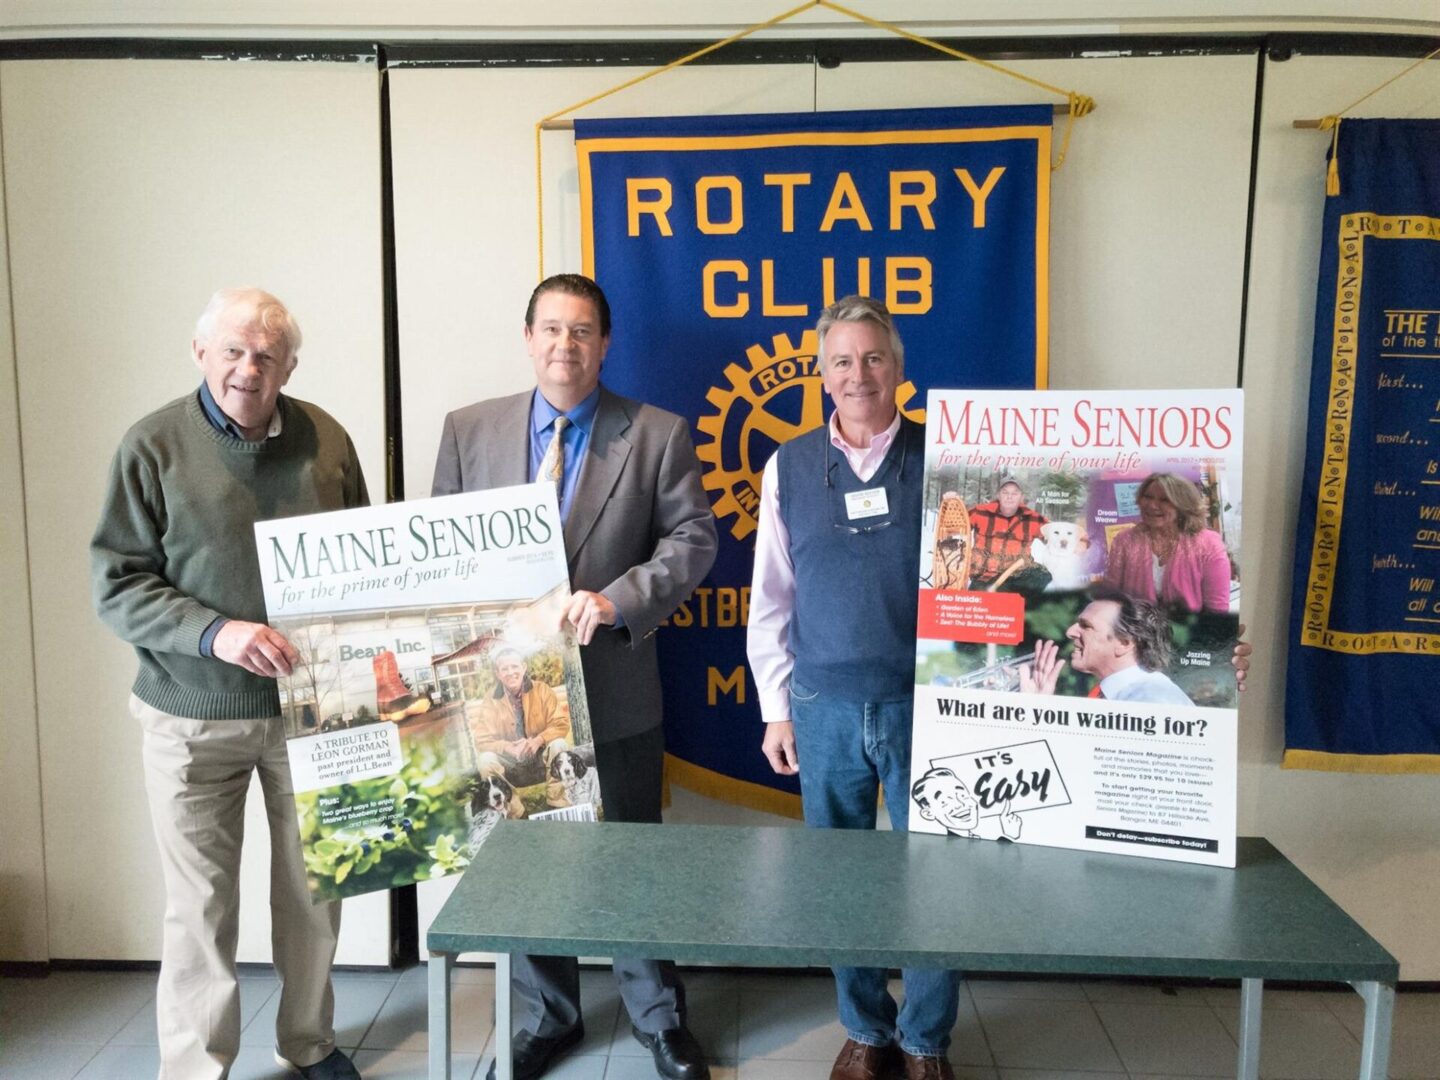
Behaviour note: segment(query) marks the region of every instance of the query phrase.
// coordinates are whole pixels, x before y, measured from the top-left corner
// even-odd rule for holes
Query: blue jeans
[[[810,828],[873,829],[876,825],[878,792],[882,784],[893,829],[907,829],[909,800],[912,699],[875,701],[844,700],[797,683],[791,678],[790,701],[799,761],[804,819]],[[899,1010],[888,989],[886,968],[836,967],[835,973],[840,1019],[850,1039],[880,1048],[896,1041],[905,1052],[919,1056],[944,1056],[957,1015],[960,973],[933,969],[907,969],[902,972],[906,998]]]

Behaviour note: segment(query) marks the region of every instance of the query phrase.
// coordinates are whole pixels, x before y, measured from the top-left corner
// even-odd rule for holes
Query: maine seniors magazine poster
[[[496,822],[507,818],[597,820],[602,811],[578,647],[561,620],[570,588],[554,485],[535,484],[257,523],[255,528],[269,623],[289,639],[301,656],[279,688],[308,882],[316,903],[438,878],[464,870]]]
[[[924,521],[922,526],[910,826],[912,830],[1234,867],[1236,830],[1237,686],[1231,660],[1238,639],[1242,398],[1240,391],[998,392],[931,390],[927,410]]]

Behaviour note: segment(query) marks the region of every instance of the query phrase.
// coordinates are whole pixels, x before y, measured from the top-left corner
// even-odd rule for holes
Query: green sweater
[[[202,633],[217,616],[263,623],[266,617],[253,525],[259,521],[367,505],[368,497],[359,461],[349,436],[333,418],[313,404],[281,396],[283,429],[277,437],[251,442],[219,432],[206,420],[197,393],[191,393],[146,416],[126,433],[113,460],[103,512],[91,544],[93,597],[101,619],[136,649],[140,667],[132,691],[150,706],[174,715],[206,720],[262,718],[280,713],[276,681],[199,653]]]

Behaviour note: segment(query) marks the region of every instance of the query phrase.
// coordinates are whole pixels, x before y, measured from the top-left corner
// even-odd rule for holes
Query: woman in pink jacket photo
[[[1205,526],[1204,504],[1196,486],[1185,478],[1167,473],[1153,473],[1141,483],[1137,496],[1141,521],[1117,535],[1111,543],[1104,578],[1106,583],[1133,597],[1155,602],[1176,611],[1226,613],[1230,610],[1231,563],[1221,535]]]

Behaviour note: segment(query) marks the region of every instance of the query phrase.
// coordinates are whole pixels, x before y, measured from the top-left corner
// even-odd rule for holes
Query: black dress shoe
[[[543,1075],[554,1061],[582,1040],[584,1034],[583,1023],[578,1023],[571,1029],[555,1037],[543,1037],[523,1030],[514,1036],[512,1048],[513,1080],[533,1080]],[[496,1080],[496,1067],[493,1061],[487,1074],[487,1080]]]
[[[658,1074],[670,1080],[708,1080],[710,1074],[703,1050],[687,1028],[681,1027],[652,1034],[642,1032],[632,1024],[632,1032],[637,1040],[651,1051]]]

